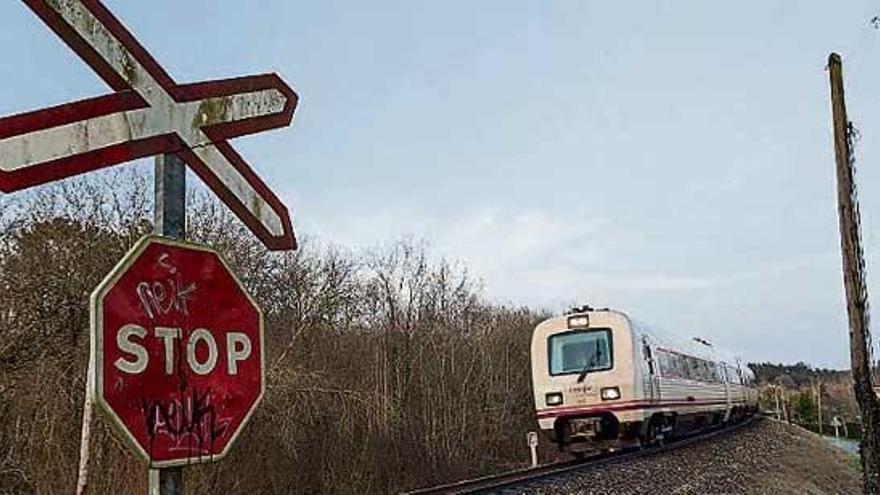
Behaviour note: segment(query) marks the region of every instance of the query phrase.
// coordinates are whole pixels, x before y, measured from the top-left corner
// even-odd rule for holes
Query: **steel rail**
[[[599,454],[580,460],[558,462],[532,468],[525,468],[487,476],[401,493],[401,495],[469,494],[487,493],[510,489],[518,485],[525,485],[578,471],[596,468],[671,451],[734,432],[763,419],[760,415],[754,415],[745,420],[731,425],[703,430],[697,433],[681,437],[667,443],[645,447],[633,447],[610,453]]]

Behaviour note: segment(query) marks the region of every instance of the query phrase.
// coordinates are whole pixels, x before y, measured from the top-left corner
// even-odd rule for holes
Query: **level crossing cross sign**
[[[97,404],[106,411],[138,455],[155,468],[219,460],[225,456],[262,398],[265,388],[263,317],[259,308],[220,256],[212,249],[154,236],[141,239],[92,294],[92,359],[94,376],[92,394]]]
[[[108,95],[0,119],[0,192],[11,192],[139,158],[168,153],[176,154],[213,190],[268,248],[275,250],[295,249],[296,243],[288,211],[228,142],[232,138],[289,125],[298,101],[297,95],[279,76],[270,74],[191,84],[177,84],[135,38],[99,0],[22,0],[25,4],[95,71],[115,92]]]

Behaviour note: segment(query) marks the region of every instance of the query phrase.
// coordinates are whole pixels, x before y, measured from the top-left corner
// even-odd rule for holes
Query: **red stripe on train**
[[[630,401],[623,403],[612,404],[600,406],[584,406],[580,407],[576,406],[549,410],[545,409],[537,412],[537,417],[541,419],[572,414],[591,413],[615,412],[639,409],[654,409],[670,407],[687,407],[721,405],[727,405],[727,400],[704,400],[685,401],[677,400],[656,401],[652,402],[648,401]],[[740,399],[739,401],[731,401],[731,405],[740,405],[746,403]]]
[[[724,402],[726,402],[725,398],[707,398],[695,399],[694,400],[680,399],[660,399],[656,400],[634,399],[604,403],[600,407],[617,407],[632,404],[663,404],[686,403]],[[588,407],[597,407],[594,405],[573,405],[571,406],[546,408],[537,411],[538,413],[547,412],[553,412],[575,410],[579,410]],[[743,400],[738,400],[734,397],[731,402],[743,402]]]

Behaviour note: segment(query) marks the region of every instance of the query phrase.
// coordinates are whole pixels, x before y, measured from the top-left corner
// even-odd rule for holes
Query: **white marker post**
[[[535,432],[528,432],[527,436],[527,440],[531,455],[531,467],[535,469],[538,465],[537,447],[538,445],[538,434]]]

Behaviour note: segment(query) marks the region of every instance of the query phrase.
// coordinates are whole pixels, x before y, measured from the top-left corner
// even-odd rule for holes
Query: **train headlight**
[[[560,406],[563,402],[563,398],[561,393],[547,393],[545,396],[545,402],[547,406]]]
[[[579,315],[577,316],[572,316],[567,319],[568,328],[584,328],[589,327],[589,317],[586,315]]]
[[[600,392],[602,400],[618,400],[621,396],[620,391],[618,387],[606,387],[602,388]]]

